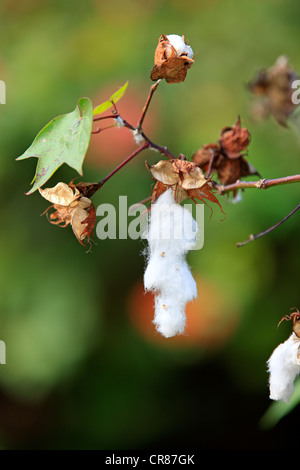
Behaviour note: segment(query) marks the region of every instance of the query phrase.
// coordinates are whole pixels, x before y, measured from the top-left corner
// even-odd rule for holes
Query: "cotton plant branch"
[[[145,118],[153,95],[161,81],[159,78],[155,84],[151,86],[146,102],[144,106],[140,117],[136,126],[134,126],[121,116],[117,108],[116,103],[112,102],[113,108],[112,113],[109,115],[97,117],[97,116],[93,118],[94,123],[95,122],[108,119],[114,119],[120,127],[124,127],[128,129],[132,132],[134,137],[136,141],[140,143],[144,141],[148,144],[148,148],[150,148],[159,152],[169,158],[174,159],[177,157],[171,153],[166,146],[161,146],[153,142],[145,133],[142,127]],[[104,129],[107,129],[112,126],[109,126]],[[95,133],[99,130],[97,129]]]
[[[92,191],[89,195],[89,197],[102,187],[104,183],[105,183],[120,170],[131,160],[145,149],[151,149],[161,153],[172,160],[177,158],[170,152],[166,146],[161,146],[153,142],[145,133],[142,127],[153,95],[161,80],[159,79],[155,84],[151,86],[146,102],[141,113],[140,117],[136,126],[131,124],[121,116],[117,108],[116,103],[112,102],[113,108],[112,113],[109,115],[97,117],[97,116],[93,118],[93,122],[95,122],[110,119],[114,119],[120,127],[125,127],[131,131],[137,143],[145,142],[140,147],[127,157],[111,172],[107,176],[97,183],[94,184]],[[96,134],[104,130],[114,127],[114,125],[102,128],[98,128],[92,133]]]
[[[114,107],[112,117],[118,120],[119,125],[123,126],[127,128],[132,132],[133,136],[137,143],[140,143],[144,141],[148,144],[148,148],[150,148],[159,152],[167,157],[171,159],[177,158],[170,152],[166,146],[161,146],[153,142],[145,133],[142,127],[145,118],[153,95],[157,88],[161,80],[158,80],[155,84],[151,86],[147,99],[136,127],[131,124],[120,115],[115,104],[114,103]]]
[[[114,103],[114,113],[110,116],[104,116],[103,119],[112,118],[122,120],[123,125],[132,131],[140,134],[144,139],[145,143],[123,161],[109,174],[94,187],[95,190],[100,189],[106,181],[107,181],[137,155],[147,148],[152,148],[169,157],[174,159],[175,157],[170,153],[166,147],[159,146],[150,140],[145,134],[142,129],[142,125],[149,107],[151,99],[161,80],[158,80],[151,88],[136,128],[123,119],[118,112]],[[251,188],[262,189],[267,189],[276,186],[300,182],[300,174],[280,178],[270,179],[260,179],[256,181],[246,181],[238,180],[234,183],[226,185],[221,185],[214,181],[212,181],[213,186],[218,192],[221,195],[241,189]],[[255,235],[254,234],[250,234],[249,238],[245,241],[237,243],[237,247],[241,247],[267,234],[278,227],[287,220],[299,209],[300,205],[299,205],[285,217],[273,226]],[[212,165],[215,157],[215,153],[214,151],[210,160],[206,177],[209,179],[211,173]],[[106,128],[112,127],[111,125]]]
[[[157,151],[171,159],[176,159],[175,155],[170,152],[166,146],[161,146],[153,142],[145,133],[142,128],[143,123],[147,113],[153,95],[161,80],[159,79],[155,84],[151,86],[150,91],[140,117],[136,126],[134,126],[124,119],[119,112],[115,103],[113,103],[113,110],[111,115],[98,117],[94,117],[93,121],[95,122],[108,119],[113,119],[117,121],[119,125],[129,129],[137,139],[145,143],[131,155],[123,160],[112,172],[99,182],[99,188],[124,166],[143,150],[149,148]],[[256,181],[246,181],[238,180],[231,184],[223,185],[213,181],[211,182],[220,195],[240,189],[252,188],[265,189],[275,186],[300,182],[300,174],[274,179],[260,179]],[[206,174],[208,179],[211,175],[212,166],[215,155],[215,152],[210,160],[208,170]],[[108,126],[102,129],[97,129],[94,133],[111,128],[112,126]]]
[[[151,80],[155,82],[151,87],[146,101],[136,126],[131,124],[121,116],[117,108],[116,103],[123,95],[127,87],[127,83],[118,91],[112,95],[108,101],[97,107],[94,111],[93,122],[103,121],[109,119],[114,119],[119,127],[125,127],[131,131],[137,144],[141,145],[137,150],[127,157],[111,172],[107,176],[97,183],[85,186],[85,196],[90,197],[99,189],[130,161],[137,155],[144,150],[149,148],[158,152],[172,160],[176,160],[176,156],[171,153],[166,146],[161,146],[153,142],[145,133],[142,127],[152,99],[155,92],[162,79],[165,79],[167,83],[179,83],[185,80],[187,71],[194,62],[194,54],[192,48],[185,41],[184,36],[172,35],[162,35],[159,39],[155,54],[155,64],[151,72]],[[110,115],[102,116],[96,116],[111,106],[113,109]],[[102,131],[108,129],[113,126],[107,126],[104,128],[98,128],[91,133],[95,134],[99,133]]]

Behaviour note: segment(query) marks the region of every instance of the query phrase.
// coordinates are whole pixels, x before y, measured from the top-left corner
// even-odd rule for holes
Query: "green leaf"
[[[93,111],[93,115],[97,115],[101,114],[111,107],[113,103],[117,103],[123,96],[124,95],[128,85],[127,81],[123,86],[112,95],[108,100],[96,107]]]
[[[92,102],[87,98],[80,98],[78,105],[73,112],[56,117],[45,126],[38,134],[31,145],[17,160],[21,160],[33,157],[38,158],[35,176],[32,182],[33,186],[27,194],[28,195],[32,193],[48,181],[53,174],[64,162],[82,175],[82,167],[86,152],[88,148],[92,129],[93,119],[93,111]]]

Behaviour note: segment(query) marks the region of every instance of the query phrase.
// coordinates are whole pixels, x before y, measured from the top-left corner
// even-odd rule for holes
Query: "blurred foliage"
[[[265,414],[261,417],[260,424],[262,429],[267,429],[271,428],[277,424],[280,420],[294,409],[294,407],[298,405],[300,401],[300,383],[299,379],[296,379],[294,387],[294,392],[288,404],[280,401],[272,403],[272,404],[267,410]]]
[[[210,319],[210,331],[217,331],[226,311],[234,310],[236,321],[220,339],[203,340],[205,333],[182,344],[174,340],[159,341],[151,323],[141,328],[130,310],[130,296],[142,278],[144,266],[143,243],[130,240],[98,240],[89,254],[80,246],[70,230],[53,227],[40,214],[46,209],[45,202],[37,193],[25,196],[34,173],[35,158],[18,163],[14,159],[24,152],[40,129],[54,117],[72,111],[81,95],[89,97],[95,106],[108,99],[112,92],[128,81],[128,89],[119,107],[123,114],[142,107],[151,84],[149,78],[158,37],[163,33],[185,34],[197,56],[185,82],[178,85],[160,84],[144,124],[150,126],[152,140],[189,156],[204,144],[217,141],[221,127],[234,125],[239,114],[252,135],[248,158],[264,177],[273,178],[299,173],[299,142],[292,130],[281,128],[272,118],[258,123],[251,118],[251,97],[245,85],[259,69],[272,65],[279,55],[287,54],[293,67],[300,72],[299,41],[300,3],[290,0],[206,0],[185,2],[151,0],[146,3],[135,0],[107,2],[94,0],[36,1],[2,0],[0,4],[0,79],[5,81],[7,89],[6,105],[0,105],[1,252],[0,289],[0,339],[6,342],[7,364],[0,366],[0,443],[5,448],[64,448],[129,449],[170,447],[212,449],[288,449],[297,443],[299,408],[291,406],[288,411],[279,404],[269,404],[266,362],[274,348],[290,334],[290,325],[275,328],[282,316],[299,304],[299,213],[266,237],[238,249],[235,243],[276,223],[297,205],[299,196],[297,184],[262,191],[250,189],[243,193],[243,202],[234,205],[221,197],[226,220],[216,208],[212,217],[207,210],[204,249],[190,253],[189,260],[195,275],[212,289],[199,289],[199,297],[204,309],[198,313]],[[118,205],[118,195],[128,195],[129,205],[148,197],[152,183],[143,161],[156,162],[157,154],[148,151],[119,173],[94,196],[95,207],[103,201]],[[98,181],[126,156],[126,143],[120,128],[119,138],[111,131],[95,136],[84,165],[84,181]],[[77,177],[76,172],[63,165],[53,177],[53,184]],[[217,304],[209,303],[211,292],[221,301]],[[267,412],[271,417],[264,427],[260,423]],[[109,148],[120,143],[119,155]],[[97,101],[103,90],[108,90],[103,100]],[[144,314],[144,304],[140,302],[140,316]]]

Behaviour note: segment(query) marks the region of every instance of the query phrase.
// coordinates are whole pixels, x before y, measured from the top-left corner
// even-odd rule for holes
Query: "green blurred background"
[[[221,127],[235,124],[238,114],[252,135],[248,159],[264,177],[273,178],[299,173],[299,141],[291,130],[280,127],[273,118],[257,123],[251,117],[251,97],[245,86],[260,68],[271,66],[280,54],[288,55],[293,66],[300,72],[299,39],[300,3],[294,0],[194,1],[133,0],[121,1],[0,0],[0,79],[5,81],[7,89],[6,105],[0,105],[0,173],[1,211],[0,252],[0,339],[6,343],[6,365],[0,365],[0,446],[4,449],[291,449],[299,439],[299,393],[291,406],[271,403],[268,397],[267,360],[275,347],[289,336],[292,326],[287,322],[277,329],[277,322],[295,306],[299,306],[299,214],[267,236],[238,250],[237,243],[277,222],[299,203],[299,189],[296,184],[262,191],[251,189],[243,193],[243,202],[234,205],[222,199],[226,220],[216,206],[212,219],[207,208],[204,249],[190,253],[189,262],[198,281],[199,301],[188,312],[189,335],[179,339],[160,339],[151,324],[152,310],[141,291],[144,263],[142,242],[130,240],[96,240],[91,254],[79,244],[69,228],[63,230],[48,223],[46,217],[39,217],[48,205],[37,193],[25,197],[35,171],[36,159],[15,161],[29,146],[40,129],[55,116],[72,111],[80,97],[89,96],[97,106],[128,80],[129,87],[118,108],[134,124],[138,117],[151,84],[149,77],[158,38],[161,34],[185,34],[197,56],[185,82],[178,85],[161,84],[155,95],[144,128],[154,141],[190,157],[201,145],[217,141]],[[93,136],[85,164],[84,181],[98,181],[128,155],[135,145],[126,129],[112,129]],[[152,183],[143,161],[155,163],[160,156],[148,151],[128,165],[92,198],[96,207],[102,202],[117,204],[119,195],[127,195],[130,205],[149,196]],[[69,181],[78,175],[64,165],[51,180],[51,187],[58,181]]]

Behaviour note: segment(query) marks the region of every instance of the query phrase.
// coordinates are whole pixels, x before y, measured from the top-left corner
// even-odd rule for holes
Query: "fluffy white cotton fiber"
[[[155,293],[155,310],[154,323],[158,331],[165,337],[170,337],[184,332],[186,320],[185,309],[186,303],[197,297],[197,287],[185,258],[188,251],[195,245],[198,227],[196,222],[189,211],[175,202],[173,190],[169,189],[162,194],[152,206],[147,237],[149,246],[148,253],[148,263],[144,275],[144,286],[146,291],[151,291]]]
[[[296,377],[300,372],[300,358],[299,354],[300,340],[293,332],[292,335],[283,343],[278,346],[273,352],[268,362],[270,393],[270,398],[274,400],[281,400],[288,403],[294,390],[294,382]]]

